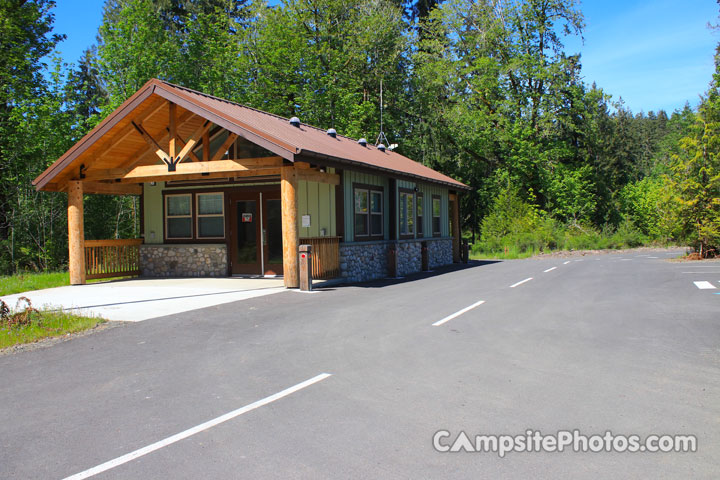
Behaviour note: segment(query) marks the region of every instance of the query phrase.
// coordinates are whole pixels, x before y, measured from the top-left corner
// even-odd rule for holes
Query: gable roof
[[[321,164],[332,164],[341,168],[361,168],[380,171],[387,174],[440,184],[458,189],[467,189],[467,186],[445,175],[395,152],[378,150],[374,145],[362,146],[355,140],[339,135],[334,138],[321,129],[303,124],[299,128],[291,125],[288,119],[156,79],[152,79],[71,148],[32,182],[38,189],[42,189],[72,166],[78,166],[82,160],[92,161],[93,147],[97,150],[106,137],[130,125],[129,115],[142,109],[149,110],[151,101],[162,98],[196,115],[212,122],[292,162],[300,160]]]

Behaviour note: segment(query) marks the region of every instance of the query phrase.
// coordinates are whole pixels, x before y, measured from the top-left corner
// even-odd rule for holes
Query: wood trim
[[[83,182],[83,189],[85,194],[96,194],[119,195],[142,195],[142,185],[136,184],[110,183],[92,182]]]
[[[140,245],[143,243],[143,239],[106,239],[104,240],[85,240],[85,247],[111,246],[117,246]]]
[[[323,183],[338,186],[340,183],[340,179],[339,175],[335,174],[322,172],[311,170],[302,170],[302,169],[298,171],[298,179],[307,181],[312,182]]]
[[[141,183],[148,181],[157,181],[191,179],[198,175],[202,178],[211,174],[222,174],[226,176],[234,176],[249,171],[255,170],[259,171],[264,168],[280,168],[283,164],[283,160],[279,157],[262,157],[257,158],[230,160],[218,160],[210,162],[196,162],[177,164],[175,172],[168,172],[167,165],[143,165],[134,167],[130,169],[109,169],[86,176],[86,180],[120,180],[124,182]],[[261,174],[270,174],[268,171]]]

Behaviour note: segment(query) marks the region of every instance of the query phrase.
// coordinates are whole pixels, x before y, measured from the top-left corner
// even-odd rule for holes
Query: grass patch
[[[0,349],[10,347],[14,345],[30,343],[46,338],[55,337],[87,330],[106,322],[104,319],[79,316],[68,312],[52,311],[42,311],[34,308],[26,298],[26,307],[24,311],[12,313],[4,302],[0,301]]]
[[[44,289],[70,285],[69,276],[69,272],[55,272],[33,273],[26,272],[11,276],[0,276],[0,296],[10,295],[12,294]],[[110,278],[87,280],[87,283],[105,282],[129,277],[114,277]]]
[[[4,276],[0,277],[0,296],[55,287],[69,285],[69,272],[49,272],[47,273],[26,273],[10,276]]]

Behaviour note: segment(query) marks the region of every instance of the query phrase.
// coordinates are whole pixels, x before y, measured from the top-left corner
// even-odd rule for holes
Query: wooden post
[[[169,103],[169,147],[168,152],[170,157],[170,161],[174,163],[176,155],[176,138],[177,134],[176,115],[177,109],[175,103]]]
[[[298,253],[299,239],[297,221],[297,189],[298,183],[296,166],[287,166],[281,168],[281,192],[282,224],[283,246],[283,268],[284,284],[286,288],[297,288],[299,284],[298,259]]]
[[[460,237],[459,210],[459,199],[457,194],[451,194],[449,198],[452,204],[452,216],[453,258],[453,262],[458,263],[460,262]]]
[[[84,255],[84,228],[83,195],[83,186],[81,181],[69,181],[68,186],[68,236],[70,285],[80,285],[86,283],[86,277]]]

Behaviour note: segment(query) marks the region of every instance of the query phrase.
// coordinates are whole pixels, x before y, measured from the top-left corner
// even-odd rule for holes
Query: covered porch
[[[200,269],[187,276],[282,275],[284,287],[293,288],[299,285],[297,254],[301,241],[315,246],[313,273],[315,278],[331,278],[339,273],[338,247],[340,239],[331,229],[322,229],[322,236],[300,237],[303,220],[298,209],[300,187],[310,184],[332,189],[340,183],[339,174],[295,157],[297,149],[278,141],[270,141],[256,128],[233,121],[233,117],[178,89],[169,88],[160,82],[151,81],[127,101],[34,181],[37,189],[68,192],[68,235],[70,280],[72,285],[85,284],[88,279],[141,275],[149,257],[143,252],[166,248],[180,255],[193,256],[213,245],[224,251],[226,271],[216,268],[211,275]],[[89,194],[139,195],[147,210],[148,194],[159,185],[166,187],[155,206],[163,215],[160,231],[146,232],[141,218],[141,239],[85,240],[83,196]],[[199,185],[220,200],[196,194]],[[168,216],[168,209],[178,209],[177,215]],[[223,215],[213,215],[212,208],[219,208]],[[210,208],[210,214],[200,216],[203,208]],[[184,208],[193,209],[192,213],[185,215]],[[251,267],[255,262],[260,266],[255,271]]]

